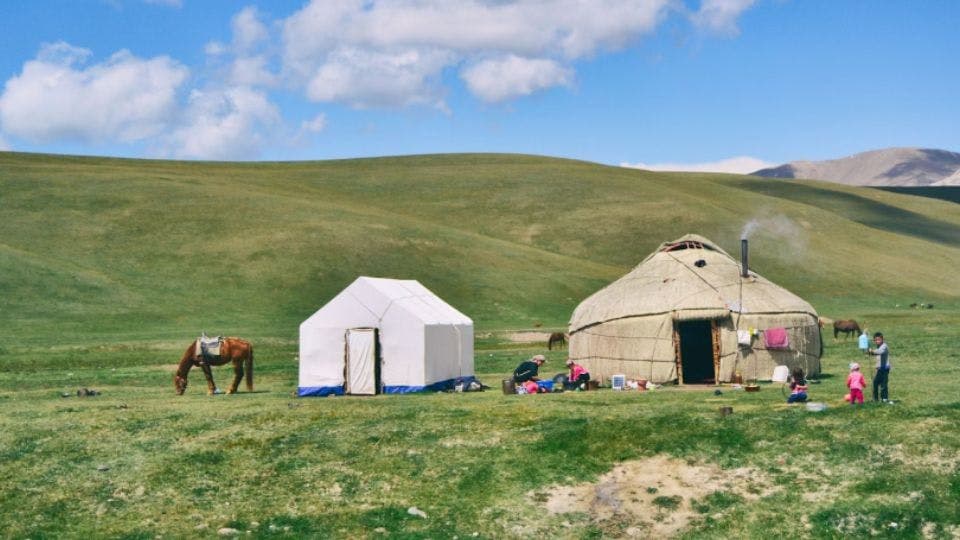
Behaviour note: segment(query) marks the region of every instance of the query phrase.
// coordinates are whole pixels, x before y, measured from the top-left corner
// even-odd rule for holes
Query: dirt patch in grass
[[[516,343],[527,343],[542,342],[546,343],[549,338],[550,334],[545,332],[539,332],[531,331],[529,332],[515,332],[507,334],[505,337],[509,340]]]
[[[945,474],[949,474],[957,470],[960,465],[960,456],[955,452],[936,444],[922,447],[923,451],[918,451],[916,447],[911,451],[907,450],[902,443],[885,447],[874,444],[873,451],[878,455],[883,456],[895,463],[902,464],[920,469],[931,469],[941,471]],[[931,425],[945,423],[940,419],[927,419],[915,424],[914,429],[921,433],[928,433]]]
[[[711,464],[690,464],[685,461],[664,456],[654,456],[649,458],[621,463],[595,483],[585,483],[573,486],[555,486],[544,496],[537,497],[551,514],[583,513],[589,516],[590,521],[608,536],[647,537],[670,537],[684,529],[692,520],[705,513],[713,515],[724,510],[723,500],[754,500],[772,491],[771,481],[760,471],[744,468],[725,470]]]

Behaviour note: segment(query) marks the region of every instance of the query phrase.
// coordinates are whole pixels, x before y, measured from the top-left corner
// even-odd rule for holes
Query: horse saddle
[[[219,358],[221,354],[221,348],[223,341],[223,336],[211,337],[207,337],[204,333],[197,339],[196,346],[196,356],[204,360],[209,360]]]

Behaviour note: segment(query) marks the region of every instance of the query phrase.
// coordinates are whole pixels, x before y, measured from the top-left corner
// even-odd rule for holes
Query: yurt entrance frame
[[[698,320],[674,321],[673,336],[678,384],[686,384],[684,377],[684,357],[683,353],[685,342],[684,337],[686,334],[687,353],[691,352],[689,347],[698,345],[688,341],[694,339],[702,339],[705,343],[708,338],[712,359],[713,384],[717,384],[719,380],[720,360],[720,321],[716,319]],[[695,381],[690,380],[690,384],[701,384],[705,382],[705,377]],[[691,371],[696,368],[691,364],[687,364]],[[707,325],[709,325],[709,337],[707,333]],[[701,336],[695,336],[698,332]],[[698,366],[702,369],[705,366]]]
[[[382,393],[383,389],[381,373],[381,366],[382,362],[379,335],[379,330],[375,328],[351,328],[346,331],[345,338],[344,363],[344,387],[345,393],[355,395],[374,395]]]

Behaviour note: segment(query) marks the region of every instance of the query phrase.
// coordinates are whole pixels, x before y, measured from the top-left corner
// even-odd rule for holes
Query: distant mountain
[[[960,168],[950,176],[932,184],[934,186],[960,186]]]
[[[755,171],[751,175],[773,178],[798,178],[824,180],[849,185],[876,186],[960,186],[960,153],[934,149],[906,148],[891,148],[865,152],[839,159],[822,161],[796,161],[776,167]]]

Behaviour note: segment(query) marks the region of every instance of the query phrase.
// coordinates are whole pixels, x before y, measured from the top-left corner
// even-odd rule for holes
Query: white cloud
[[[236,14],[231,20],[232,38],[230,45],[215,41],[208,42],[203,49],[215,66],[220,68],[218,77],[230,86],[272,87],[277,85],[278,78],[271,69],[270,58],[264,50],[269,43],[270,33],[268,27],[260,19],[260,15],[254,7],[246,7]]]
[[[232,22],[233,40],[235,48],[242,53],[253,49],[268,38],[269,34],[266,26],[261,22],[256,8],[252,7],[246,7],[233,17]]]
[[[502,51],[525,55],[541,54],[548,51],[573,59],[591,54],[602,48],[620,48],[636,38],[653,30],[672,4],[672,0],[555,0],[551,1],[533,0],[492,1],[474,0],[344,0],[338,1],[315,0],[286,20],[284,31],[288,54],[292,60],[314,58],[344,43],[360,47],[380,48],[426,46],[470,53],[485,51]]]
[[[703,0],[699,10],[692,14],[691,18],[696,25],[721,34],[732,35],[738,35],[737,18],[754,4],[756,0]]]
[[[245,86],[273,86],[276,81],[276,77],[269,71],[268,59],[263,55],[236,58],[230,67],[229,76],[230,83],[234,85]]]
[[[75,64],[81,64],[88,60],[92,55],[92,51],[80,47],[76,47],[63,41],[53,43],[44,43],[38,52],[37,56],[37,60],[43,63],[69,66]]]
[[[463,70],[461,74],[471,92],[487,102],[496,102],[531,94],[537,91],[557,86],[566,86],[572,84],[574,70],[561,66],[558,62],[547,59],[531,59],[510,55],[504,58],[485,60]]]
[[[656,164],[634,163],[620,163],[624,167],[660,171],[712,172],[724,173],[747,174],[774,165],[756,158],[745,156],[740,156],[712,162],[700,163],[664,163]]]
[[[327,124],[326,115],[321,113],[312,119],[301,123],[301,132],[312,133],[318,133],[324,130]]]
[[[222,43],[215,41],[211,41],[206,44],[204,48],[205,54],[212,56],[220,56],[228,53],[229,51],[228,47]]]
[[[1,135],[0,138],[0,151],[10,151],[13,149],[12,148]]]
[[[342,102],[358,108],[375,107],[400,107],[410,105],[427,105],[444,109],[439,83],[435,79],[443,67],[451,61],[450,54],[442,52],[414,49],[389,52],[352,48],[340,48],[330,53],[327,59],[312,75],[306,87],[307,96],[314,101]]]
[[[181,158],[191,158],[225,160],[237,160],[256,159],[265,144],[273,139],[272,134],[279,129],[281,122],[279,111],[267,98],[264,93],[245,87],[233,87],[224,89],[196,90],[192,92],[182,125],[165,138],[163,154]]]
[[[65,139],[86,142],[131,142],[145,139],[164,131],[176,106],[176,93],[189,74],[187,68],[164,56],[141,60],[125,50],[113,54],[107,61],[87,67],[82,66],[91,55],[90,51],[60,42],[43,46],[36,59],[26,62],[20,74],[9,79],[0,98],[0,124],[6,134],[40,143]]]
[[[604,50],[619,50],[654,30],[673,8],[674,0],[495,0],[314,0],[283,22],[283,60],[286,73],[306,89],[309,98],[318,101],[339,101],[359,107],[406,104],[437,104],[437,90],[426,81],[439,79],[444,69],[467,65],[461,75],[481,98],[491,100],[506,99],[555,86],[568,84],[574,75],[569,63]],[[516,63],[488,60],[492,58],[515,58],[538,59],[538,72],[525,78],[512,70]],[[494,89],[493,78],[502,79]]]

